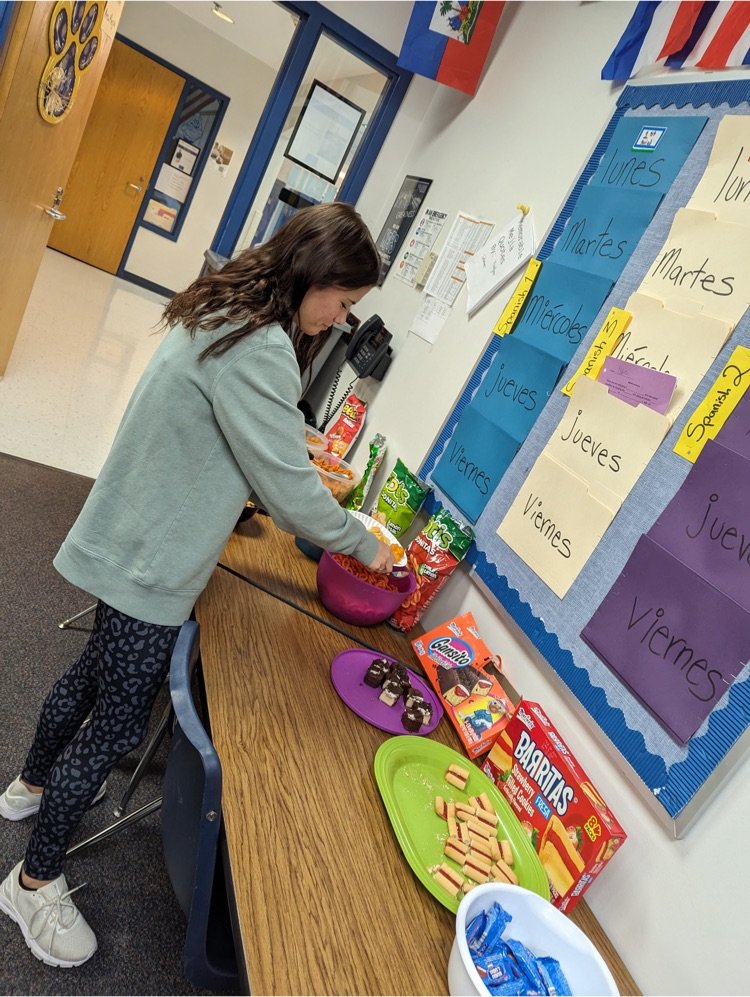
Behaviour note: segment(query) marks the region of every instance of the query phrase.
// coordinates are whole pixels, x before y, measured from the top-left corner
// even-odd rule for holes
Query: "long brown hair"
[[[171,328],[180,321],[193,337],[198,330],[212,331],[228,323],[236,327],[209,344],[200,355],[201,360],[212,354],[221,355],[234,344],[262,326],[278,322],[291,337],[301,370],[307,369],[328,338],[330,331],[317,336],[306,336],[298,329],[295,318],[305,293],[312,287],[340,287],[347,290],[373,286],[378,282],[380,261],[374,240],[359,214],[347,203],[330,203],[301,209],[274,235],[264,244],[251,247],[229,261],[218,271],[200,277],[170,301],[163,312],[163,323]]]

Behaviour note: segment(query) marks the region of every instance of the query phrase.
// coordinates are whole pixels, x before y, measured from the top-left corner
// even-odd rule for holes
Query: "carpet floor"
[[[58,623],[90,605],[92,598],[69,584],[54,570],[51,562],[94,482],[90,479],[0,453],[0,782],[3,788],[18,774],[34,732],[39,710],[50,684],[81,653],[91,616],[74,625],[77,629],[59,630]],[[130,994],[200,994],[183,975],[181,963],[185,921],[171,889],[162,855],[158,812],[70,859],[65,870],[70,887],[88,883],[74,898],[98,937],[99,951],[78,969],[54,969],[33,958],[17,926],[0,911],[0,994]],[[77,832],[76,841],[111,822],[114,802],[119,799],[140,756],[140,748],[117,766],[108,781],[108,797],[87,814]],[[32,820],[15,823],[0,819],[0,879],[23,857]],[[131,802],[131,810],[159,795],[166,756],[164,744]],[[167,705],[167,692],[163,689],[153,711],[152,725]]]

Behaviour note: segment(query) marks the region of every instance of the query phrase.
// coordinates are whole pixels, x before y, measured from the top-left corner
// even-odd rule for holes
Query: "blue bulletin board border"
[[[587,669],[577,664],[572,651],[562,647],[549,617],[546,624],[475,541],[466,557],[480,579],[530,640],[616,748],[630,764],[679,833],[695,815],[696,805],[706,784],[750,725],[750,681],[745,670],[730,688],[726,701],[713,710],[706,725],[689,743],[685,758],[669,764],[656,751],[650,750],[641,731],[629,726],[623,711],[609,701],[606,690],[592,683]],[[537,255],[543,262],[550,254],[575,206],[581,191],[591,179],[620,119],[629,111],[692,107],[698,113],[725,106],[729,110],[742,106],[744,113],[750,113],[750,81],[726,81],[720,82],[627,87],[620,96],[612,116]],[[431,473],[450,439],[465,407],[469,404],[502,343],[502,337],[493,335],[420,469],[420,475],[434,486],[425,506],[429,513],[441,503],[459,518],[465,517],[431,480]],[[662,446],[671,449],[675,433],[670,433]],[[689,402],[682,414],[684,418],[694,406]],[[608,299],[605,308],[622,303]],[[679,418],[672,430],[678,432],[682,425]],[[578,357],[574,357],[569,369],[576,369]],[[522,450],[504,477],[508,477]],[[709,385],[715,375],[706,377]],[[588,345],[588,334],[581,348]]]

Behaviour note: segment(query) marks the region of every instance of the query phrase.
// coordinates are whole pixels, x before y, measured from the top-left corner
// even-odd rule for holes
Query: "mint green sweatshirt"
[[[291,341],[278,323],[259,329],[221,355],[199,361],[198,356],[211,340],[227,332],[228,326],[213,333],[197,332],[194,339],[180,325],[171,330],[157,349],[131,397],[107,459],[80,514],[54,560],[55,567],[69,581],[127,615],[154,624],[179,626],[188,616],[210,576],[250,494],[281,528],[328,550],[351,554],[367,564],[375,558],[378,542],[361,522],[339,506],[323,483],[307,455],[303,416],[297,407],[301,391],[300,372]]]

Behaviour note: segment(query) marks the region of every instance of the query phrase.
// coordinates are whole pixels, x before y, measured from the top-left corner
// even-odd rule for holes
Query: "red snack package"
[[[405,601],[388,622],[395,628],[406,632],[414,627],[432,600],[437,594],[465,555],[474,537],[473,530],[455,520],[445,508],[441,507],[432,516],[423,529],[407,547],[407,560],[416,577],[417,589]]]
[[[495,781],[521,822],[541,860],[550,882],[552,903],[561,910],[570,911],[626,838],[625,832],[539,704],[523,699],[517,706],[513,717],[498,737],[483,764],[483,771]]]
[[[329,442],[328,447],[329,452],[343,458],[350,449],[364,425],[367,404],[353,393],[350,393],[343,404],[341,413],[331,428],[325,434]]]

